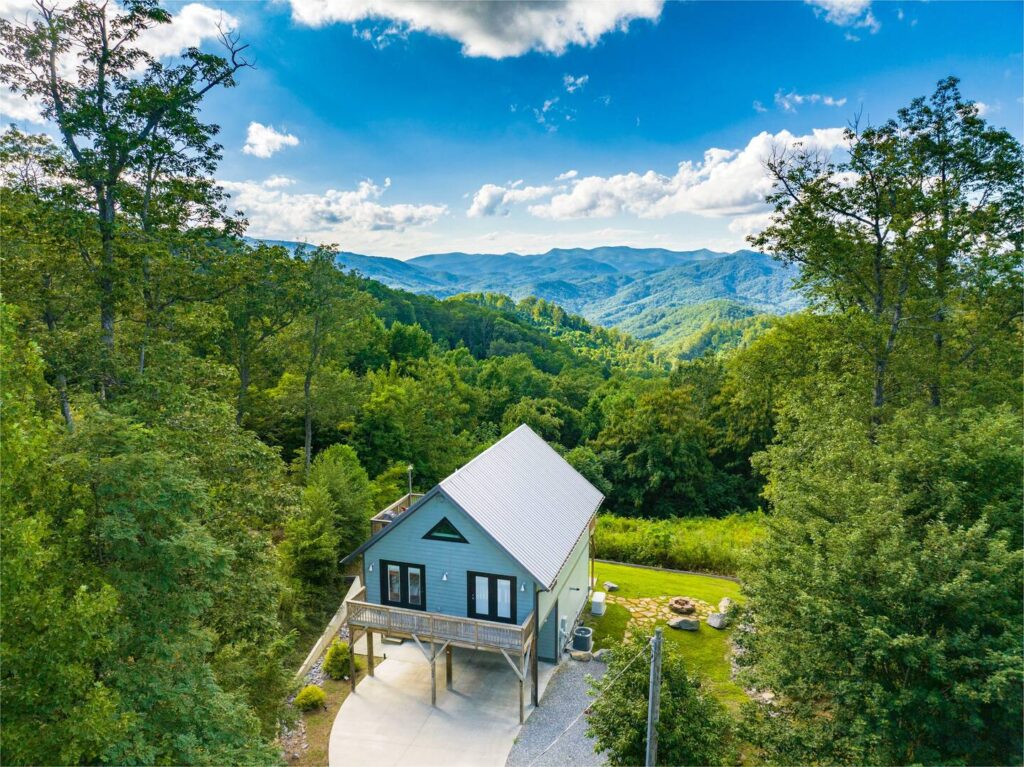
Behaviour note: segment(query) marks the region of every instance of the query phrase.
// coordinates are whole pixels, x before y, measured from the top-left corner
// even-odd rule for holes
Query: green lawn
[[[597,588],[606,580],[614,581],[621,588],[614,594],[624,598],[668,596],[685,596],[699,599],[716,606],[722,597],[729,597],[735,601],[741,601],[739,583],[707,576],[674,573],[630,566],[596,563]],[[698,632],[681,631],[665,628],[664,635],[668,649],[680,652],[692,670],[700,674],[714,690],[717,697],[733,709],[746,699],[744,692],[730,677],[730,666],[727,656],[730,630],[720,631],[709,627],[703,622]],[[595,647],[599,648],[621,639],[631,615],[624,606],[609,604],[604,616],[596,618],[586,612],[584,624],[595,628]]]

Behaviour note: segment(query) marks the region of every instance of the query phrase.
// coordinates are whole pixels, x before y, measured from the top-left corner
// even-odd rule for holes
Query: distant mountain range
[[[648,338],[664,346],[676,346],[684,334],[699,331],[702,322],[735,321],[763,314],[783,314],[802,308],[802,299],[791,289],[796,270],[755,251],[743,250],[727,253],[708,250],[676,251],[654,248],[614,247],[554,249],[542,254],[473,254],[457,252],[424,255],[404,260],[342,252],[337,257],[338,265],[395,288],[442,297],[469,292],[498,292],[517,299],[532,295],[549,300],[600,325],[617,327],[639,338]],[[265,241],[294,249],[299,243],[280,241]]]

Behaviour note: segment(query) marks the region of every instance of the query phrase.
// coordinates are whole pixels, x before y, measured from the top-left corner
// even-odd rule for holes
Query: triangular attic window
[[[423,537],[425,539],[449,542],[468,543],[464,536],[460,533],[450,521],[446,517],[443,518],[426,533]]]

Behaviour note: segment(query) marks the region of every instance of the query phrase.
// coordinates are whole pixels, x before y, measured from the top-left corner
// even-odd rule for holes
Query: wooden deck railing
[[[394,607],[350,599],[348,603],[347,622],[353,626],[392,634],[416,636],[422,641],[428,640],[447,641],[454,645],[479,649],[507,650],[522,654],[532,638],[534,616],[533,612],[522,625],[509,624]]]
[[[410,493],[403,496],[394,502],[371,518],[371,535],[376,533],[391,523],[412,506],[417,501],[424,495],[421,493]]]

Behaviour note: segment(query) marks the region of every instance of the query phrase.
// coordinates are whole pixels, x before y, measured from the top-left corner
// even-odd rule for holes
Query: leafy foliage
[[[323,670],[331,679],[340,680],[348,676],[350,669],[350,648],[349,643],[336,639],[327,650],[323,664]],[[361,662],[357,659],[355,665],[357,670],[361,668]]]
[[[681,653],[674,652],[668,644],[663,649],[658,732],[658,761],[663,764],[682,765],[727,765],[735,762],[732,739],[732,721],[721,703],[703,689],[700,679],[688,673]],[[636,636],[612,649],[605,677],[592,683],[595,699],[588,715],[588,735],[596,738],[595,751],[606,752],[611,765],[634,765],[644,763],[645,756],[650,664],[650,636]]]

